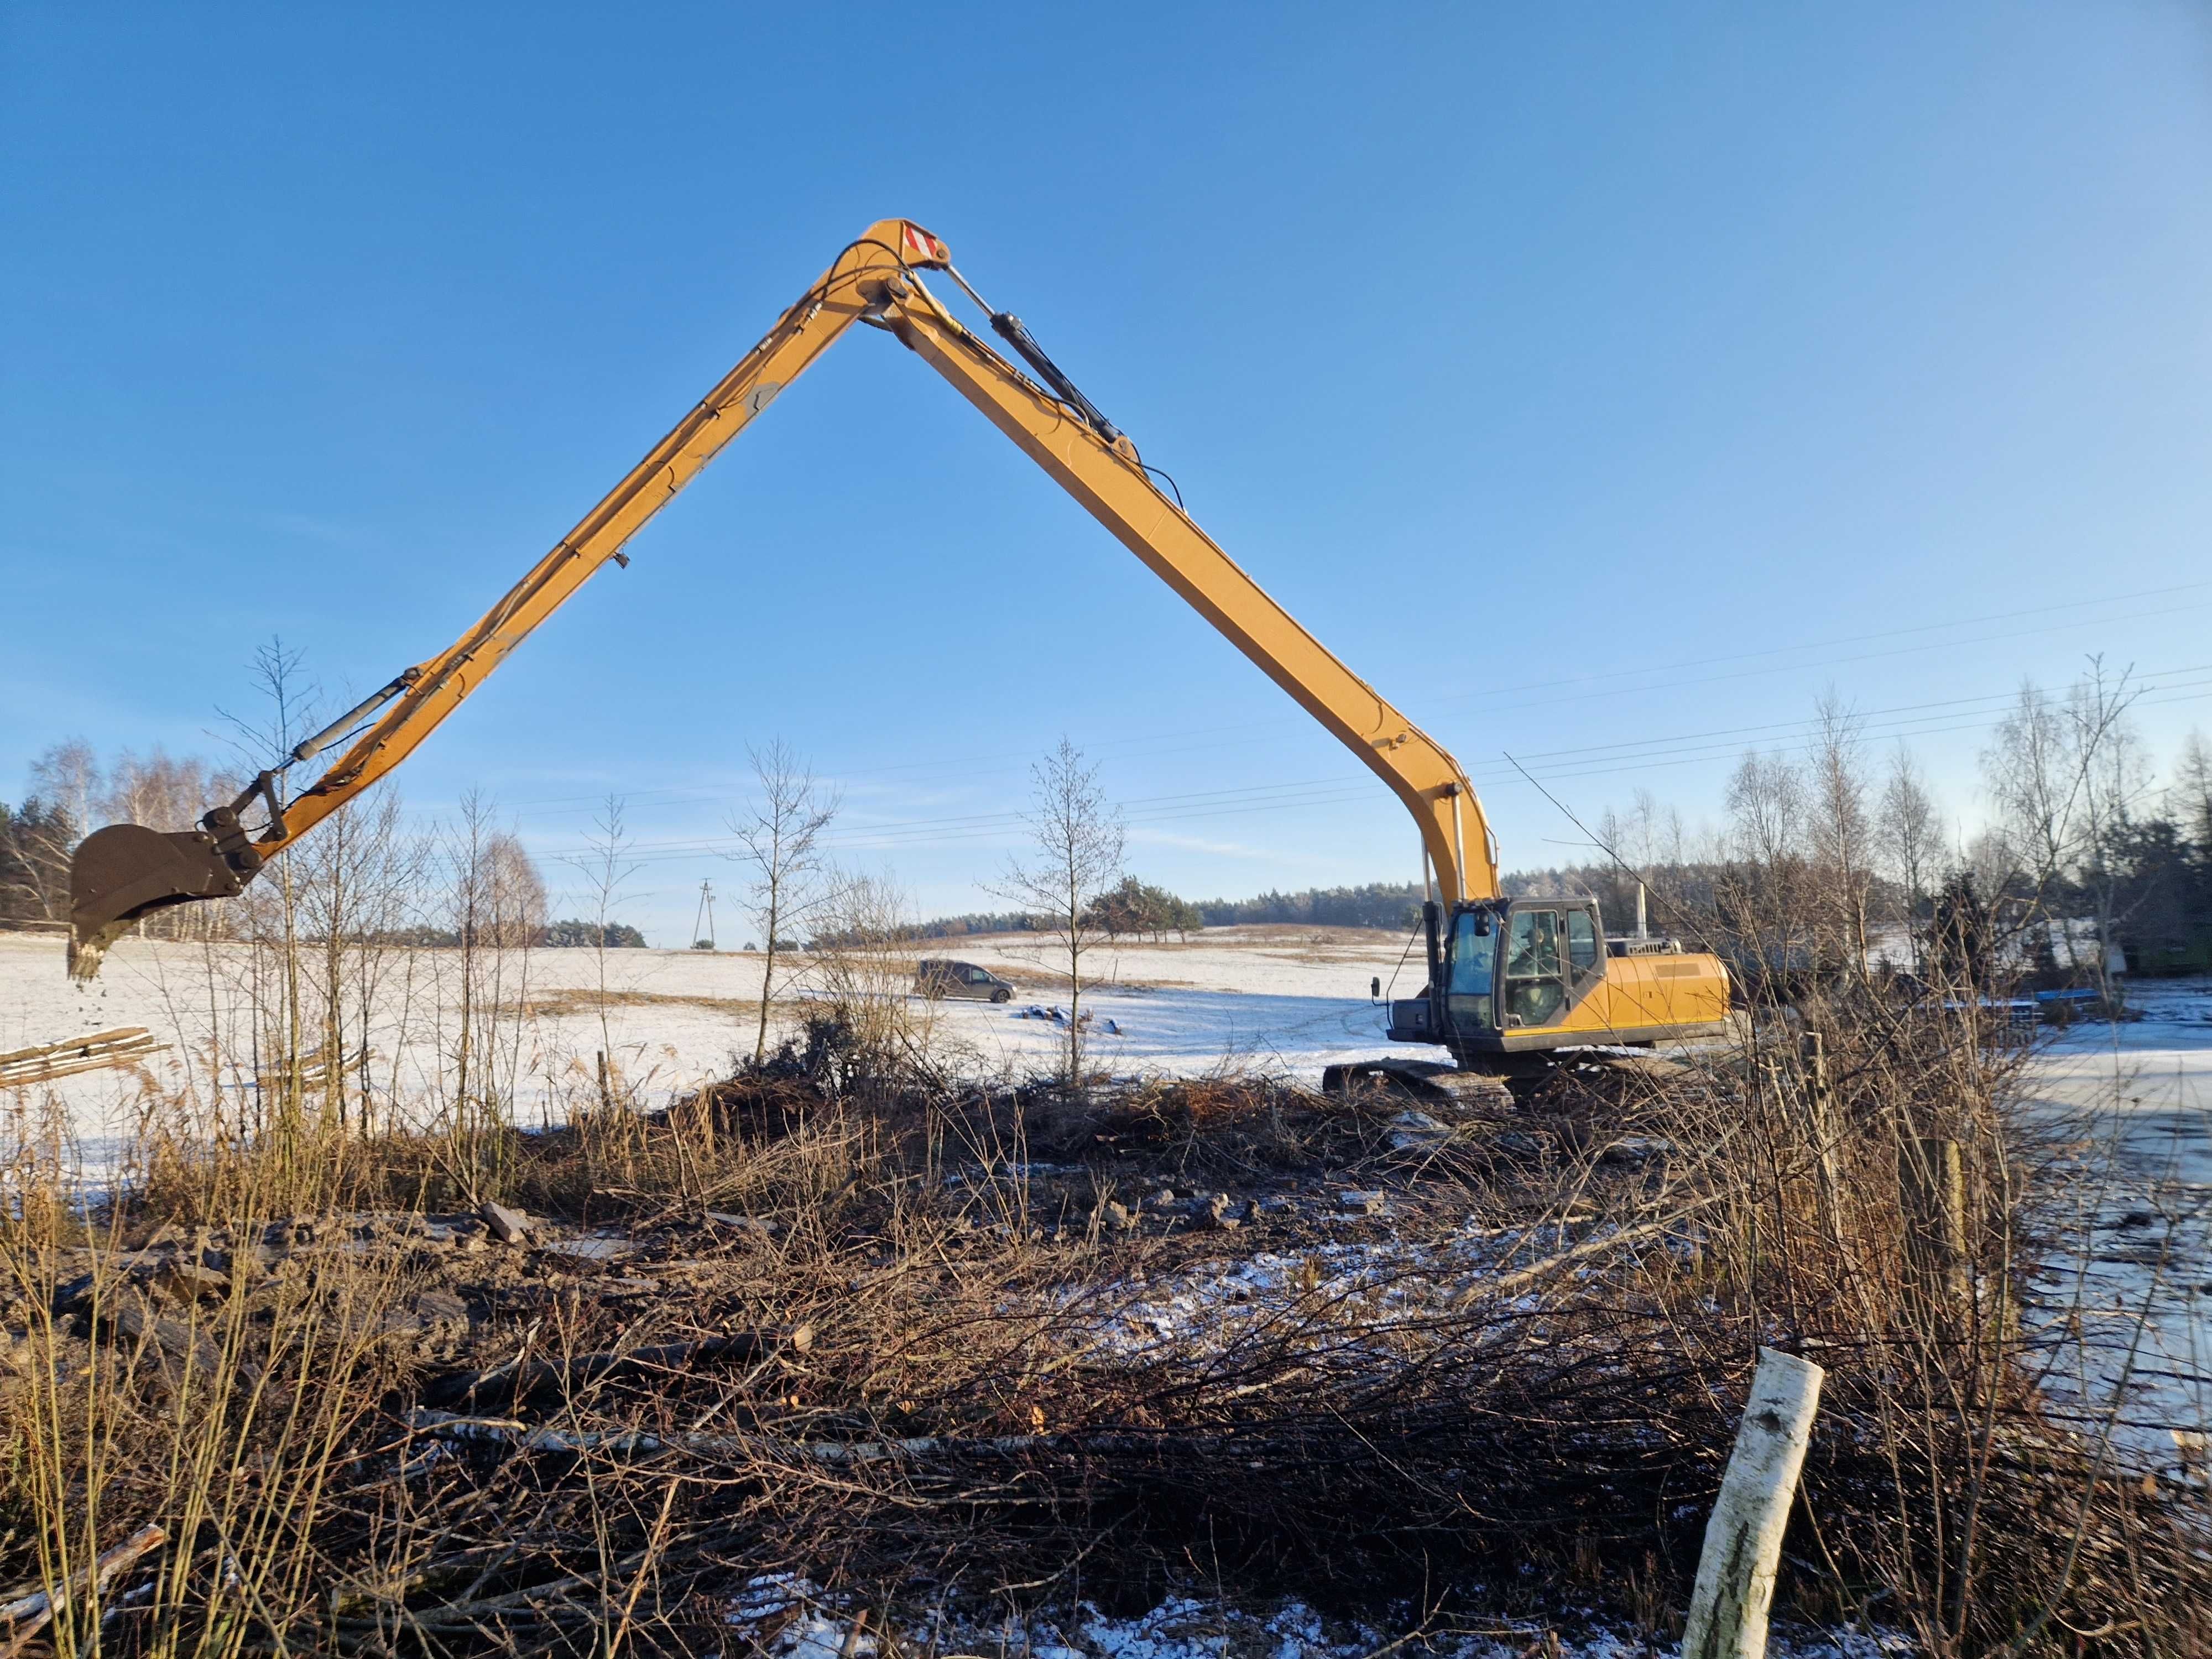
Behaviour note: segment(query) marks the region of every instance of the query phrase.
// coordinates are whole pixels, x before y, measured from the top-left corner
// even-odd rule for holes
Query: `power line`
[[[1196,819],[1212,819],[1382,799],[1372,781],[1351,782],[1269,800],[1199,806],[1179,811],[1125,814],[1125,823],[1140,825]],[[851,839],[837,838],[835,844],[847,850],[871,850],[991,840],[1005,836],[1012,825],[1003,823],[915,835],[901,823],[852,831]],[[1680,757],[1577,769],[1531,769],[1532,776],[1554,780],[1627,775],[1728,760],[1731,752],[1718,751]],[[716,843],[701,842],[630,855],[636,863],[659,863],[723,854]],[[2136,707],[2212,700],[2212,689],[2168,697],[2140,699]],[[1917,734],[1929,735],[1991,729],[2002,723],[2000,719],[1970,721]],[[1020,814],[994,815],[1018,821]]]
[[[2004,641],[2212,608],[2212,600],[2115,616],[2085,617],[2081,613],[2085,603],[2106,605],[2204,591],[2212,584],[2200,581],[2105,596],[2102,599],[2038,606],[1778,647],[1458,692],[1437,693],[1421,700],[1428,707],[1578,685],[1600,688],[1572,696],[1506,704],[1486,711],[1494,714],[1605,696],[1647,693],[1736,679]],[[2063,611],[2068,620],[2045,627],[1960,639],[1929,640],[1890,651],[1808,661],[1804,653],[1844,646],[1942,632]],[[1105,739],[1088,745],[1095,751],[1150,749],[1189,738],[1218,736],[1279,728],[1291,720],[1287,713],[1280,717]],[[1029,757],[1000,753],[889,763],[882,766],[842,769],[838,775],[854,778],[990,764],[1025,765]],[[1632,686],[1604,683],[1765,658],[1787,659],[1767,666],[1725,674],[1652,680]],[[714,785],[672,785],[615,792],[632,805],[660,797],[720,796],[730,791]],[[511,803],[511,808],[553,807],[586,811],[605,800],[608,791],[592,794],[536,798]],[[560,812],[523,812],[521,816],[560,817]]]
[[[1786,746],[1790,733],[1801,741],[1818,727],[1817,717],[1530,754],[1523,763],[1532,775],[1560,779],[1620,775],[1732,758],[1742,751],[1744,735],[1765,734],[1770,742]],[[1122,803],[1125,822],[1143,824],[1330,805],[1372,796],[1374,780],[1337,776],[1128,799]],[[824,837],[824,844],[854,850],[987,839],[1004,835],[1023,820],[1019,810],[1009,810],[847,826]],[[1866,741],[1991,729],[2002,717],[1934,726],[1954,711],[2011,701],[2016,691],[1920,702],[1854,714],[1858,735]],[[2211,663],[2145,675],[2135,702],[2142,707],[2198,700],[2212,694],[2212,679],[2189,677],[2212,674]],[[648,862],[720,855],[733,844],[727,837],[712,836],[635,843],[630,856]],[[1468,769],[1473,778],[1510,781],[1516,769],[1499,759]]]

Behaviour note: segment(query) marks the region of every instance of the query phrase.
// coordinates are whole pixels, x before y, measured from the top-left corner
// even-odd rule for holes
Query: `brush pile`
[[[790,1648],[797,1613],[744,1616],[762,1583],[819,1586],[886,1653],[938,1612],[1139,1611],[1197,1586],[1235,1600],[1282,1595],[1400,1625],[1584,1611],[1661,1638],[1673,1629],[1758,1345],[1802,1352],[1830,1370],[1784,1592],[1796,1616],[1832,1626],[1871,1617],[1939,1651],[2039,1650],[2206,1640],[2201,1499],[2053,1421],[2037,1390],[2016,1300],[2031,1252],[2040,1151],[1999,1121],[2008,1054],[1950,1015],[1839,1007],[1709,1067],[1672,1077],[1566,1073],[1510,1109],[1453,1116],[1378,1093],[1348,1099],[1240,1079],[1085,1088],[842,1090],[801,1068],[741,1076],[653,1120],[613,1112],[554,1134],[508,1138],[467,1170],[398,1142],[340,1198],[375,1206],[276,1218],[264,1168],[219,1151],[148,1184],[168,1212],[134,1203],[91,1224],[54,1203],[27,1200],[5,1231],[14,1339],[4,1569],[48,1594],[55,1650],[461,1652]],[[163,1537],[91,1591],[94,1558],[153,1526]],[[387,1204],[403,1170],[419,1201]]]

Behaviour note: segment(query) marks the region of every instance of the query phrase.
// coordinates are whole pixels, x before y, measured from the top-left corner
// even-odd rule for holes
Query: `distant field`
[[[1085,1006],[1096,1012],[1094,1054],[1115,1070],[1198,1073],[1230,1064],[1312,1078],[1329,1060],[1375,1052],[1383,1044],[1380,1012],[1367,1000],[1371,977],[1406,995],[1420,984],[1423,966],[1402,938],[1362,929],[1263,927],[1207,931],[1184,942],[1110,944],[1085,957]],[[513,1097],[525,1121],[559,1113],[564,1097],[594,1082],[601,1049],[642,1100],[657,1101],[727,1071],[736,1053],[750,1054],[763,960],[754,953],[631,950],[608,951],[604,1012],[593,951],[541,949],[501,955],[496,1005],[513,1012]],[[79,1133],[96,1139],[118,1133],[143,1085],[250,1088],[250,963],[242,948],[125,940],[90,988],[69,981],[58,938],[0,933],[0,1051],[115,1027],[143,1024],[172,1047],[144,1075],[100,1073],[54,1085]],[[1008,1006],[948,1001],[939,1010],[938,1036],[964,1066],[986,1073],[1018,1073],[1046,1063],[1063,1039],[1060,1027],[1021,1015],[1030,1006],[1065,1005],[1067,988],[1038,935],[1009,934],[928,942],[915,953],[976,962],[1004,975],[1020,988]],[[374,1078],[401,1097],[434,1097],[448,1058],[457,997],[456,951],[394,950],[368,1033]],[[218,1047],[234,1058],[222,1079],[210,1079],[206,1058]],[[778,1012],[787,1018],[803,988],[779,984]]]

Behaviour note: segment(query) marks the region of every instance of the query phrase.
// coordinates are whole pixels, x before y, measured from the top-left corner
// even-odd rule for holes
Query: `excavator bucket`
[[[88,836],[77,848],[71,864],[71,929],[68,960],[70,976],[86,981],[96,976],[107,946],[145,915],[178,904],[237,895],[245,879],[218,851],[215,836],[204,831],[164,832],[126,823],[103,828]]]

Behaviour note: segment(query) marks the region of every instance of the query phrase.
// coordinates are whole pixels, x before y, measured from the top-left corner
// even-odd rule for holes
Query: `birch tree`
[[[992,890],[1024,908],[1053,938],[1054,951],[1065,963],[1069,997],[1065,1063],[1069,1087],[1081,1086],[1083,1043],[1080,1002],[1082,960],[1088,951],[1108,937],[1094,902],[1117,882],[1122,872],[1125,833],[1119,812],[1108,801],[1097,782],[1097,767],[1086,764],[1080,751],[1066,738],[1032,769],[1033,799],[1024,818],[1031,836],[1032,856],[1008,860],[1002,880]]]
[[[1826,938],[1819,942],[1823,955],[1832,959],[1848,956],[1855,975],[1864,973],[1869,946],[1868,914],[1871,890],[1870,849],[1872,826],[1866,802],[1866,786],[1860,762],[1862,722],[1831,692],[1820,702],[1810,760],[1810,840],[1815,878],[1815,899]]]
[[[1944,825],[1911,751],[1901,744],[1895,751],[1876,811],[1875,840],[1887,872],[1903,895],[1905,921],[1916,970],[1919,964],[1920,911],[1938,883]]]
[[[2127,715],[2136,695],[2126,672],[2113,675],[2093,657],[2089,672],[2060,704],[2031,682],[2024,685],[1982,762],[2013,872],[2004,886],[2025,890],[2022,932],[2041,926],[2047,939],[2055,919],[2069,965],[2076,974],[2086,965],[2106,995],[2112,994],[2107,969],[2115,915],[2112,870],[2117,847],[2148,784],[2140,744]],[[2053,917],[2051,906],[2069,879],[2078,879],[2095,934],[2095,961],[2082,964],[2070,918]]]
[[[757,790],[745,811],[725,821],[742,849],[732,857],[750,867],[745,906],[764,939],[763,966],[753,1060],[758,1066],[764,1057],[778,957],[787,935],[798,933],[817,917],[829,896],[830,881],[821,840],[832,823],[842,803],[836,791],[824,786],[785,741],[777,738],[763,749],[748,746]]]

